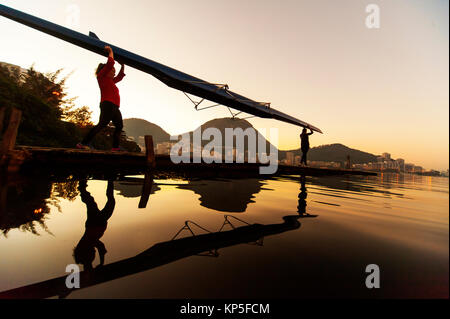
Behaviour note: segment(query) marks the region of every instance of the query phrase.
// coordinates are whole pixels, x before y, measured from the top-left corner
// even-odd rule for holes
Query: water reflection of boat
[[[94,268],[88,267],[79,273],[80,277],[80,289],[85,288],[145,271],[194,255],[203,255],[217,257],[219,249],[245,243],[252,243],[261,244],[265,237],[278,234],[297,229],[301,226],[299,219],[305,217],[316,217],[316,215],[310,215],[300,210],[298,215],[283,216],[283,222],[265,225],[256,223],[250,224],[234,216],[225,215],[223,224],[217,232],[210,232],[193,221],[187,221],[177,234],[171,240],[158,243],[148,249],[133,257],[109,264]],[[64,297],[70,294],[73,290],[67,288],[66,283],[67,275],[57,278],[1,292],[0,298],[47,298],[55,296]],[[151,175],[147,175],[143,185],[141,199],[147,200],[152,188],[153,182]],[[306,188],[303,182],[300,197],[302,202],[298,204],[306,206]],[[200,234],[195,234],[192,229],[192,225],[202,228],[208,233]],[[183,230],[189,230],[193,236],[176,239]],[[237,227],[230,220],[239,221],[245,225]],[[253,185],[257,185],[258,192],[261,188],[258,180],[252,180]],[[109,193],[112,193],[112,180],[108,184]],[[225,226],[231,226],[231,230],[224,230]],[[251,199],[251,195],[244,198]],[[244,184],[249,182],[244,180]]]
[[[197,235],[163,242],[156,244],[143,252],[133,257],[109,264],[90,270],[85,270],[80,272],[80,289],[88,287],[134,274],[145,271],[194,255],[244,243],[249,243],[257,241],[264,237],[279,234],[288,231],[300,228],[299,215],[285,216],[282,223],[264,225],[260,224],[250,224],[243,226],[237,227],[231,230]],[[52,279],[38,283],[0,292],[0,298],[47,298],[55,296],[66,296],[72,291],[66,287],[66,276]]]

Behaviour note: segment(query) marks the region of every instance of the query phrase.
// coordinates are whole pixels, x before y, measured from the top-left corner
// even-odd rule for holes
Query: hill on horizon
[[[170,141],[170,134],[163,129],[161,127],[146,120],[137,118],[123,119],[124,129],[127,135],[133,137],[136,142],[139,142],[139,136],[152,135],[154,144]]]
[[[376,162],[377,160],[377,156],[373,154],[350,148],[342,144],[338,143],[323,145],[311,148],[308,153],[308,160],[311,161],[343,162],[347,162],[346,161],[349,154],[351,163],[359,164],[363,163]],[[286,158],[286,152],[293,152],[294,156],[302,154],[300,148],[295,150],[285,151],[280,151],[279,159],[283,159]]]

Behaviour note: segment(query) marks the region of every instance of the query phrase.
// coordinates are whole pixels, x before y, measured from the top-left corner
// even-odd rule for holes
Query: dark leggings
[[[303,164],[307,165],[307,153],[309,149],[301,149],[302,153],[301,162],[299,163],[305,163]]]
[[[87,227],[100,226],[106,226],[108,220],[112,215],[115,207],[114,190],[114,185],[113,181],[108,181],[107,192],[106,191],[107,198],[107,202],[102,210],[99,209],[94,199],[89,192],[88,193],[85,186],[79,188],[82,202],[84,202],[87,208],[87,218],[86,225]]]
[[[123,122],[121,113],[118,106],[108,101],[104,101],[100,103],[101,114],[100,115],[99,123],[90,130],[81,143],[85,145],[89,144],[94,137],[104,128],[112,121],[115,127],[115,130],[113,136],[113,148],[119,148],[119,143],[120,137],[123,127]]]

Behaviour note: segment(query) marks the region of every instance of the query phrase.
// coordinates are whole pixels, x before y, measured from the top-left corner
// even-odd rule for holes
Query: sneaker
[[[76,146],[77,150],[78,149],[90,150],[91,148],[87,145],[81,144],[83,143],[78,143]]]

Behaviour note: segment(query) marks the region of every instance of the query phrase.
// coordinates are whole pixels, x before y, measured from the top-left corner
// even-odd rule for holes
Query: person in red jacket
[[[116,85],[125,76],[124,71],[124,64],[121,63],[121,68],[119,74],[115,77],[114,59],[114,55],[111,47],[105,45],[105,49],[108,53],[108,59],[106,64],[100,63],[96,71],[96,75],[101,93],[101,98],[100,107],[101,111],[99,123],[91,129],[81,142],[77,144],[77,148],[82,149],[91,149],[88,145],[95,136],[98,133],[112,121],[115,127],[113,139],[112,151],[119,151],[119,142],[123,124],[122,116],[119,108],[120,106],[120,98],[119,91]]]

